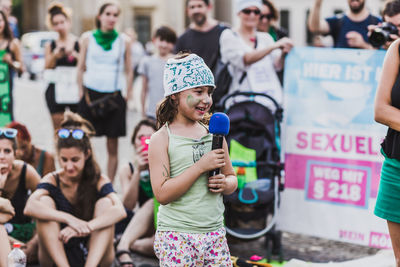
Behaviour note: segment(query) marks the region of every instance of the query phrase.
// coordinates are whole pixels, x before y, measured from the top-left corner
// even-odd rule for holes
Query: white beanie
[[[236,13],[238,13],[244,9],[254,6],[261,10],[262,6],[262,1],[260,0],[236,0]]]
[[[204,62],[202,58],[195,54],[191,54],[183,58],[179,59],[172,58],[168,60],[164,68],[164,78],[163,82],[164,90],[164,95],[165,97],[185,90],[197,87],[206,86],[210,86],[215,88],[214,76],[212,72]]]

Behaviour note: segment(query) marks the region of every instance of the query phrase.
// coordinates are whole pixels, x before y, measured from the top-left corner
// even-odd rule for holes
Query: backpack
[[[216,67],[215,80],[216,89],[213,94],[212,96],[214,105],[216,105],[219,103],[223,96],[225,96],[228,92],[232,81],[232,77],[228,69],[229,63],[224,64],[221,60],[218,60]]]

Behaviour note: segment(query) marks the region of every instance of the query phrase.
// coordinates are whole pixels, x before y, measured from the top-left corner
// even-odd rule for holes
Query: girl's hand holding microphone
[[[210,171],[216,169],[221,168],[225,166],[225,162],[224,151],[223,149],[214,149],[202,156],[199,161],[196,162],[202,172],[202,173]]]
[[[212,170],[219,169],[225,166],[225,158],[224,149],[214,149],[209,152],[203,156],[201,158],[197,163],[200,167],[203,172],[207,172]],[[211,192],[216,193],[220,193],[224,191],[226,185],[225,174],[218,174],[208,178],[208,186]]]
[[[221,173],[214,176],[208,178],[208,186],[210,191],[214,193],[221,193],[225,191],[226,185],[226,178],[224,174]]]

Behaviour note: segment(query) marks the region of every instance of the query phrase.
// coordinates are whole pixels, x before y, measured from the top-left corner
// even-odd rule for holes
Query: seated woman
[[[7,266],[7,256],[10,251],[10,241],[17,241],[23,244],[23,249],[27,255],[28,260],[32,259],[37,252],[37,240],[34,236],[35,226],[31,219],[23,214],[24,208],[29,195],[29,191],[33,192],[40,181],[40,177],[32,166],[20,160],[16,160],[16,141],[17,129],[2,128],[0,131],[0,266]]]
[[[31,142],[31,136],[26,126],[18,122],[14,121],[5,126],[8,128],[13,128],[18,130],[17,139],[17,147],[16,154],[17,158],[22,160],[27,163],[33,166],[39,174],[42,177],[48,173],[55,171],[55,163],[53,155],[46,151],[35,146]]]
[[[56,136],[56,148],[60,161],[61,169],[47,175],[43,179],[29,199],[24,213],[37,219],[37,229],[39,237],[39,259],[41,266],[110,266],[114,258],[113,238],[114,234],[114,224],[126,216],[122,203],[115,194],[109,179],[100,173],[100,169],[93,156],[93,152],[89,136],[94,134],[93,128],[90,123],[83,119],[78,115],[67,111],[64,115],[64,119]]]
[[[138,123],[133,132],[131,142],[134,147],[137,157],[135,164],[130,162],[121,169],[119,176],[122,190],[123,202],[126,209],[131,210],[135,208],[137,203],[139,203],[139,208],[126,228],[118,244],[116,254],[120,265],[125,267],[134,266],[129,255],[130,250],[146,255],[155,256],[153,248],[155,230],[154,223],[154,209],[153,195],[149,177],[148,154],[146,142],[156,130],[156,125],[154,121],[149,119],[144,119]]]

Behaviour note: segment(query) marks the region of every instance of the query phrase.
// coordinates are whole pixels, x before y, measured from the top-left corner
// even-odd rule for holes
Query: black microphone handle
[[[220,149],[224,146],[223,145],[224,136],[219,134],[213,134],[212,145],[212,150],[219,149]],[[211,177],[220,173],[220,169],[219,168],[209,171],[209,177]]]

